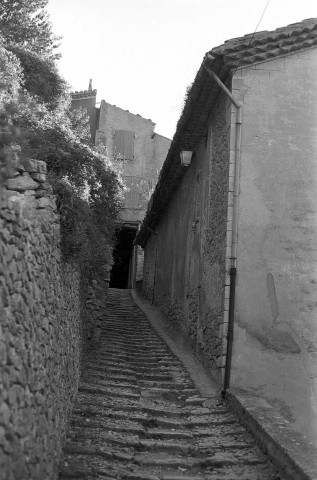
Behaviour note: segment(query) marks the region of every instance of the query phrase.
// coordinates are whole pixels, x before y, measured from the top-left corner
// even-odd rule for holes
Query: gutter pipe
[[[214,56],[207,54],[203,63],[203,66],[208,73],[225,93],[235,107],[236,111],[235,151],[234,160],[234,175],[233,198],[232,234],[231,253],[230,280],[229,311],[227,341],[226,363],[225,368],[224,381],[222,394],[224,396],[230,385],[230,378],[232,359],[233,333],[234,329],[235,285],[236,287],[237,260],[237,248],[238,226],[239,195],[240,181],[241,148],[242,118],[242,105],[232,94],[219,78],[210,68],[205,65],[206,59],[214,60]]]

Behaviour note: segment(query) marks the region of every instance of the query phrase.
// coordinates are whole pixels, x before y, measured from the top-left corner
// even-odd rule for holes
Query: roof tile
[[[226,65],[232,68],[242,67],[254,63],[265,61],[269,59],[297,51],[317,44],[317,18],[312,18],[271,31],[263,31],[228,40],[224,44],[212,49],[209,53],[218,59],[220,56]]]
[[[181,179],[185,172],[179,161],[179,151],[185,147],[193,150],[206,134],[206,123],[219,89],[216,83],[211,81],[205,69],[201,66],[187,98],[182,115],[179,120],[175,134],[166,159],[163,165],[158,182],[148,207],[146,215],[136,239],[141,246],[145,246],[148,239],[159,223],[164,211]],[[217,47],[212,49],[209,53],[208,61],[212,69],[223,82],[238,68],[267,61],[285,55],[317,46],[317,17],[270,31],[263,31],[232,39]]]

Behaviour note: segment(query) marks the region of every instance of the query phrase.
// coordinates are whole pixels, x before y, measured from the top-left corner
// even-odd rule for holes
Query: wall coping
[[[271,460],[286,477],[293,480],[315,480],[317,477],[317,447],[306,439],[306,437],[299,432],[270,405],[262,398],[232,389],[226,391],[225,397],[226,401],[232,410],[236,412],[242,422],[254,436],[261,449],[268,455]]]

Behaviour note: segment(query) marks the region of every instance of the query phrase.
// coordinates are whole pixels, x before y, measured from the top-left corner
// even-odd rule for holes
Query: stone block
[[[229,206],[231,207],[228,207],[227,214],[227,221],[229,221],[233,219],[233,207]]]
[[[21,163],[24,168],[26,172],[32,173],[36,173],[45,174],[46,172],[46,162],[40,160],[27,158],[22,160]]]
[[[42,183],[46,182],[46,174],[40,173],[33,173],[29,175],[35,180],[40,183]]]
[[[228,183],[228,188],[229,192],[233,192],[234,190],[234,176],[229,176]]]
[[[226,338],[227,338],[228,330],[228,323],[223,323],[220,325],[218,337],[219,339]]]
[[[47,166],[45,161],[37,160],[38,169],[38,173],[42,174],[46,174],[47,170]]]
[[[35,190],[38,188],[39,184],[32,179],[31,177],[27,176],[20,176],[15,178],[9,179],[7,180],[6,185],[9,190],[14,190],[19,192],[23,192],[27,190]]]
[[[35,190],[26,190],[22,193],[24,193],[24,195],[29,196],[35,196],[36,193]]]
[[[51,199],[45,196],[44,196],[37,199],[37,207],[38,209],[51,208],[55,208],[55,202]]]
[[[25,220],[31,220],[36,218],[36,200],[34,196],[35,195],[29,195],[24,198],[24,201],[25,202],[21,203],[21,211],[22,215]]]
[[[40,189],[41,191],[45,191],[49,193],[52,193],[53,191],[53,189],[50,183],[46,182],[39,184],[39,188],[37,193],[39,194]]]
[[[34,159],[24,158],[21,162],[26,172],[30,172],[28,173],[34,172],[34,173],[38,171],[37,168],[37,160]]]
[[[13,167],[9,169],[8,169],[6,173],[6,177],[9,178],[15,178],[19,176],[20,176],[20,172],[16,169]]]
[[[18,172],[23,173],[25,171],[25,167],[20,163],[17,163],[16,168]]]
[[[3,196],[6,203],[6,206],[3,202],[2,204],[2,208],[8,207],[10,199],[16,199],[23,198],[23,194],[13,190],[4,190],[3,192]]]

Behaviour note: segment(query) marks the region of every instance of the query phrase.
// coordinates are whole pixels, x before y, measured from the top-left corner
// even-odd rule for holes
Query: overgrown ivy
[[[60,38],[53,34],[52,27],[46,8],[49,0],[1,0],[0,5],[0,31],[5,45],[18,45],[31,51],[39,54],[44,57],[56,58],[60,57],[55,52],[59,45]]]
[[[10,45],[5,48],[17,57],[20,63],[23,73],[24,80],[23,85],[27,92],[40,102],[44,102],[47,108],[52,111],[62,105],[67,104],[70,98],[69,88],[66,81],[60,76],[54,61],[52,58],[42,57],[38,54],[17,45]]]
[[[43,160],[47,163],[48,177],[57,199],[61,222],[62,242],[62,250],[66,259],[77,261],[88,276],[104,275],[104,270],[111,261],[111,243],[116,223],[121,207],[121,184],[119,175],[110,159],[94,147],[87,144],[89,138],[88,119],[82,111],[74,112],[70,110],[70,93],[67,84],[60,76],[53,61],[45,58],[20,46],[10,46],[6,48],[2,45],[0,49],[0,123],[1,135],[4,151],[11,152],[11,157],[18,145],[24,154],[32,158]],[[18,138],[17,132],[23,132]]]

